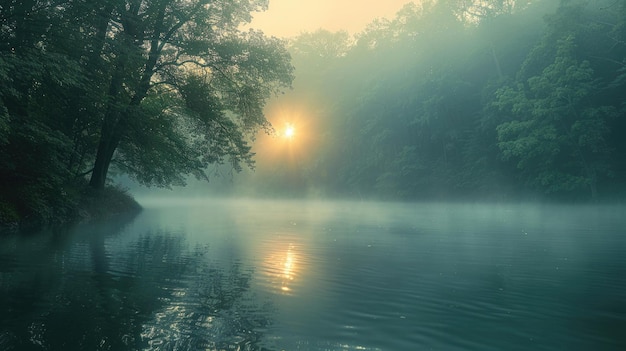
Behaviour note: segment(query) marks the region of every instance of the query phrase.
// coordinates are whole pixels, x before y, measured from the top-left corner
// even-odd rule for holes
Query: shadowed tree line
[[[624,196],[626,181],[626,2],[619,0],[586,1],[440,0],[406,5],[393,20],[378,20],[353,38],[346,33],[315,32],[301,35],[289,44],[296,70],[295,91],[288,99],[311,102],[322,125],[313,161],[302,167],[300,190],[335,196],[364,196],[403,199],[461,198],[503,199],[530,198],[565,200],[617,199]],[[279,190],[281,180],[274,180]]]
[[[110,169],[128,174],[142,184],[164,186],[183,184],[187,175],[207,179],[205,169],[210,164],[229,163],[236,169],[253,164],[249,141],[251,135],[260,128],[270,128],[262,112],[266,99],[291,83],[292,75],[289,55],[279,39],[265,37],[260,31],[240,31],[241,24],[251,21],[251,13],[267,8],[267,0],[228,1],[224,0],[113,0],[97,1],[75,0],[8,0],[0,5],[0,182],[0,218],[2,222],[14,222],[26,217],[46,221],[62,216],[70,216],[87,186],[98,191],[105,187]]]

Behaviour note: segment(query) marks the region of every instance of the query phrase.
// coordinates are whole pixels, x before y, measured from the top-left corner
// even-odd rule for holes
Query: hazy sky
[[[322,28],[333,31],[344,30],[354,34],[364,29],[367,24],[380,17],[393,18],[398,10],[405,4],[412,0],[269,0],[269,11],[255,14],[251,27],[263,30],[266,34],[281,37],[288,37],[297,35],[303,32],[310,32]]]

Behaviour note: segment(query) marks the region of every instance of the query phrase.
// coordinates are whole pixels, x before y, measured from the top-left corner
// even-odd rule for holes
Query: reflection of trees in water
[[[15,250],[0,250],[0,262],[10,259],[16,263],[8,267],[0,267],[0,306],[4,314],[0,318],[0,350],[163,350],[230,349],[249,350],[261,350],[258,345],[263,330],[269,323],[269,309],[260,307],[249,291],[251,272],[243,269],[240,264],[221,265],[200,254],[201,250],[190,250],[182,237],[159,233],[150,233],[127,245],[110,243],[107,239],[122,228],[81,228],[80,238],[67,243],[50,245],[45,237],[33,239],[34,244],[24,245],[15,242]]]
[[[155,314],[155,318],[143,326],[142,339],[148,342],[148,350],[263,350],[259,345],[263,331],[270,322],[269,316],[270,310],[266,307],[260,306],[249,291],[252,271],[244,272],[240,264],[232,261],[226,269],[215,262],[205,259],[200,255],[195,255],[196,259],[185,278],[186,286],[172,292],[171,298],[165,306]]]

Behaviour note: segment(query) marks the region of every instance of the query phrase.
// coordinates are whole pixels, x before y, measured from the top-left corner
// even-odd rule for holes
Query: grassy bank
[[[141,210],[141,206],[126,190],[116,186],[109,186],[104,189],[98,190],[88,187],[85,183],[79,186],[62,188],[55,194],[33,192],[19,197],[7,196],[0,197],[0,230],[5,231],[25,230],[36,229],[44,226],[64,224],[105,218],[117,215],[137,213]]]

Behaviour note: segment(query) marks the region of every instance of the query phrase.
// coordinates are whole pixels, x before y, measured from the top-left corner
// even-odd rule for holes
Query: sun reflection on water
[[[297,249],[295,245],[289,244],[287,250],[275,252],[269,255],[266,262],[267,272],[269,282],[273,288],[284,294],[291,294],[293,291],[293,284],[298,274],[298,260]]]

